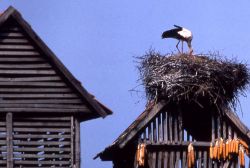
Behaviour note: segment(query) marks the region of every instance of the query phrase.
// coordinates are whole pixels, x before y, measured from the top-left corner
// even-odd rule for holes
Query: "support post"
[[[80,153],[81,155],[80,150],[80,123],[78,119],[75,119],[75,168],[80,168]]]
[[[74,116],[71,116],[71,166],[74,167],[75,159],[75,153],[74,155],[75,151],[75,146],[74,148],[75,142],[75,137],[74,139],[75,135],[75,127],[74,129],[75,125],[74,127],[75,123],[74,120]]]
[[[6,133],[7,149],[7,168],[12,168],[14,167],[13,162],[13,138],[12,134],[13,130],[13,114],[11,113],[7,113],[6,118]]]

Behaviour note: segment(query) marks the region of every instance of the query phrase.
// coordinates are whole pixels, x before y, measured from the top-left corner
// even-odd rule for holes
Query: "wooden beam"
[[[11,44],[13,45],[4,44],[0,44],[0,50],[4,50],[2,49],[7,50],[7,49],[10,50],[31,50],[35,49],[34,46],[30,45],[20,45],[16,44],[16,45]]]
[[[55,75],[56,73],[53,69],[45,70],[8,70],[4,69],[6,70],[0,70],[0,75],[5,75],[9,74],[10,75],[15,74],[26,75],[30,74],[31,75]]]
[[[73,93],[46,93],[43,94],[39,93],[41,94],[36,93],[32,94],[24,93],[20,94],[16,93],[17,94],[13,93],[14,94],[8,93],[9,94],[5,93],[7,94],[0,94],[0,98],[16,98],[14,99],[21,98],[35,98],[33,99],[38,98],[52,98],[50,99],[55,98],[78,98],[78,95],[77,95]]]
[[[70,136],[71,136],[70,140],[71,144],[70,143],[71,151],[70,155],[71,161],[71,166],[72,168],[74,167],[75,159],[75,127],[74,116],[71,116],[71,120],[70,124],[71,130]]]
[[[5,39],[0,39],[0,43],[4,43],[3,44],[5,43],[10,44],[26,44],[30,42],[26,39],[18,39],[4,38]]]
[[[20,62],[18,63],[23,62],[21,63],[26,62],[46,62],[44,61],[46,60],[41,57],[18,57],[20,58],[13,57],[15,58],[7,57],[0,57],[0,61],[1,63],[4,62],[13,62],[11,63],[16,62]]]
[[[9,108],[0,108],[0,112],[19,112],[19,113],[23,112],[27,112],[27,113],[29,112],[34,113],[32,112],[47,113],[59,113],[57,114],[64,113],[86,113],[90,114],[92,111],[89,109],[85,108],[81,108],[77,109],[78,108],[73,109],[69,109],[59,108],[58,109],[52,108],[11,108],[7,107]]]
[[[18,103],[23,104],[21,103],[26,104],[45,104],[43,103],[50,104],[80,104],[84,102],[80,99],[54,99],[53,101],[49,99],[38,99],[28,100],[30,99],[25,100],[21,99],[23,100],[1,100],[0,98],[0,104],[20,104]]]
[[[47,165],[70,165],[70,161],[42,161],[26,160],[15,160],[15,164],[28,165],[40,165],[38,164]]]
[[[9,86],[7,87],[16,86],[22,86],[31,87],[29,86],[38,87],[46,87],[44,86],[49,87],[63,87],[68,86],[63,82],[0,82],[0,86]]]
[[[162,148],[167,147],[165,148],[182,147],[187,148],[187,147],[191,142],[184,141],[180,142],[172,142],[174,141],[170,142],[171,141],[165,142],[159,142],[153,143],[155,142],[148,142],[150,141],[146,142],[147,149],[148,148]],[[196,141],[192,142],[192,143],[194,147],[199,147],[197,148],[202,147],[202,148],[205,147],[210,147],[210,143],[212,142],[199,141]]]
[[[0,56],[38,56],[41,54],[39,52],[35,51],[1,51],[0,49]]]
[[[43,134],[32,134],[32,135],[28,133],[29,134],[14,134],[13,137],[16,138],[20,139],[25,138],[23,139],[32,138],[40,138],[38,139],[47,138],[55,138],[59,139],[64,138],[71,138],[71,136],[69,135],[53,135],[47,134],[49,135],[45,134],[47,135]]]
[[[52,68],[52,66],[50,64],[46,63],[40,63],[26,64],[28,63],[24,64],[15,64],[1,63],[0,65],[0,69],[45,69]]]
[[[41,155],[35,154],[14,154],[15,159],[16,158],[21,158],[19,159],[24,158],[30,158],[32,159],[37,158],[41,158],[45,159],[50,158],[62,158],[62,159],[66,158],[66,159],[70,158],[70,155],[66,154],[54,155],[56,154],[39,154]]]
[[[14,152],[70,152],[71,150],[70,148],[66,148],[52,147],[46,147],[42,148],[32,147],[26,147],[24,148],[14,148]]]
[[[12,122],[13,117],[12,113],[7,113],[6,118],[6,129],[7,133],[6,131],[7,137],[6,135],[7,147],[7,168],[13,168],[13,133],[12,135],[13,131],[13,126],[12,124],[13,120]]]
[[[80,168],[80,164],[81,160],[80,157],[81,159],[80,140],[80,123],[78,119],[76,117],[75,120],[75,168]]]
[[[74,92],[69,88],[23,88],[19,87],[21,88],[0,88],[0,93],[67,93]]]
[[[8,82],[12,81],[21,82],[34,82],[41,81],[39,82],[46,81],[44,82],[49,81],[62,81],[62,79],[58,76],[41,76],[39,77],[0,77],[0,82]]]
[[[5,32],[1,31],[0,34],[0,35],[2,38],[6,37],[4,38],[9,37],[21,37],[25,36],[21,33],[15,32]]]
[[[133,123],[131,125],[128,130],[125,131],[125,134],[121,135],[117,142],[120,148],[123,148],[129,140],[130,140],[143,129],[146,125],[147,124],[152,120],[165,105],[165,102],[163,101],[161,102],[159,102],[156,104],[150,109],[145,111],[143,115],[142,113],[141,119],[140,121],[136,121]]]

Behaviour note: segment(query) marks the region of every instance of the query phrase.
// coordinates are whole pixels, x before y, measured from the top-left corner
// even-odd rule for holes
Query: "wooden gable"
[[[4,13],[0,15],[0,167],[4,167],[11,168],[16,167],[21,168],[30,167],[57,168],[80,168],[80,122],[91,119],[101,117],[105,117],[113,112],[98,101],[82,87],[80,82],[73,76],[54,54],[33,31],[30,26],[13,7],[9,7]]]
[[[154,105],[148,107],[113,143],[95,157],[99,157],[105,161],[112,160],[114,164],[114,168],[135,168],[138,166],[136,161],[136,150],[138,144],[145,144],[147,149],[145,163],[145,168],[166,167],[187,167],[187,147],[191,142],[195,148],[196,164],[197,167],[208,167],[225,166],[230,163],[209,159],[209,148],[211,144],[215,144],[216,141],[222,138],[224,141],[232,139],[240,139],[250,144],[249,130],[229,108],[222,109],[225,111],[225,115],[221,116],[216,113],[204,113],[203,108],[194,107],[187,110],[181,109],[177,106],[169,106],[164,100]],[[238,162],[237,157],[233,157],[230,162],[231,167],[237,167],[239,163]],[[196,108],[197,112],[193,112]]]
[[[73,113],[78,115],[83,120],[94,118],[101,116],[104,117],[112,112],[99,102],[84,89],[78,80],[73,77],[73,76],[53,53],[42,41],[23,18],[21,16],[19,12],[12,7],[9,7],[0,17],[0,112],[13,112],[52,113]]]

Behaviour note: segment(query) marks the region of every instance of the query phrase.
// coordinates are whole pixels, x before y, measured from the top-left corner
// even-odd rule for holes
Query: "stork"
[[[185,28],[180,26],[174,25],[175,28],[170,30],[168,30],[164,32],[163,31],[162,38],[173,38],[178,40],[178,42],[176,46],[177,50],[180,52],[179,48],[178,47],[178,46],[181,40],[182,44],[182,54],[183,52],[183,42],[185,41],[187,43],[189,50],[189,52],[190,56],[193,52],[192,46],[191,44],[193,36],[191,31]]]

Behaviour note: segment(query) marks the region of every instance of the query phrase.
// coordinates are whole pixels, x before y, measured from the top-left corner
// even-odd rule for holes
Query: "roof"
[[[112,144],[104,149],[104,151],[100,152],[95,158],[99,157],[103,160],[110,160],[111,157],[119,150],[121,150],[125,148],[127,144],[135,138],[145,127],[151,120],[159,114],[163,108],[167,110],[167,103],[163,100],[152,106],[149,106],[145,111],[141,113],[137,119],[116,139]],[[234,125],[232,126],[236,127],[242,134],[250,145],[250,131],[247,127],[247,126],[243,124],[236,114],[228,108],[224,108],[225,113],[225,117]]]
[[[6,76],[0,80],[0,85],[5,82],[5,87],[9,88],[10,91],[13,86],[20,88],[15,88],[17,92],[27,90],[34,91],[34,87],[37,91],[40,86],[45,92],[42,94],[36,94],[29,95],[19,94],[19,96],[30,96],[30,101],[37,97],[36,102],[43,102],[43,105],[29,104],[29,107],[33,108],[29,111],[48,112],[54,112],[54,107],[56,107],[63,112],[67,112],[67,109],[71,109],[71,111],[79,114],[82,120],[86,120],[99,117],[104,117],[113,113],[113,112],[93,97],[71,73],[33,30],[29,24],[24,20],[19,12],[14,8],[10,6],[6,11],[0,15],[0,57],[0,64],[5,68],[10,64],[10,70],[3,69],[2,71],[0,66],[0,72]],[[13,103],[12,99],[17,98],[8,99],[5,94],[0,93],[0,111],[4,111],[6,107],[1,107],[1,103]],[[50,94],[47,92],[53,92],[53,88],[58,90],[67,90],[68,88],[70,94]],[[28,107],[22,108],[19,107],[15,109],[8,107],[8,111],[29,112]],[[47,103],[54,104],[48,108],[46,104],[47,111],[43,106]],[[18,100],[19,103],[27,103],[29,100]],[[72,104],[68,103],[66,98],[71,97]],[[42,69],[38,69],[37,65],[40,65]],[[33,86],[27,89],[27,85],[31,85]],[[53,101],[61,102],[57,104],[53,103]],[[53,100],[48,99],[53,97],[55,95]],[[32,66],[37,69],[31,69]],[[12,68],[20,68],[18,70]],[[46,101],[44,97],[47,97]],[[65,104],[61,103],[65,101]]]

